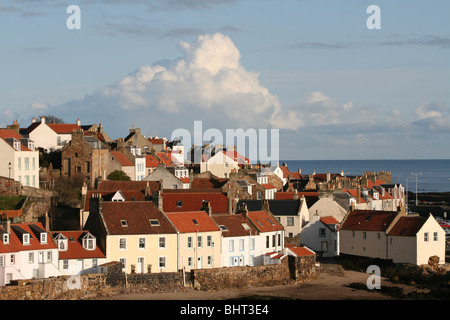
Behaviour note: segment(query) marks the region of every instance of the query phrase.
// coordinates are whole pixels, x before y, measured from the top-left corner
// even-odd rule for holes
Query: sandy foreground
[[[271,297],[304,300],[391,300],[396,299],[375,289],[369,290],[358,290],[346,286],[353,283],[359,283],[365,285],[371,274],[346,270],[338,273],[334,272],[321,272],[319,278],[301,283],[290,285],[283,285],[232,290],[212,291],[198,291],[194,290],[186,292],[168,293],[133,293],[101,298],[103,300],[230,300],[247,298],[256,299],[269,296]],[[398,283],[394,283],[385,278],[381,278],[381,287],[399,287],[403,289],[405,294],[419,290],[414,286],[406,285]]]

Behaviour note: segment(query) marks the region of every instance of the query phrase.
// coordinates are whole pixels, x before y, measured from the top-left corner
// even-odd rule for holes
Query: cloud
[[[35,110],[39,110],[39,111],[48,109],[49,106],[47,104],[39,102],[36,102],[32,103],[29,107],[30,109]]]
[[[441,133],[450,133],[450,109],[444,102],[434,102],[427,103],[423,102],[414,112],[418,120],[413,122],[412,124],[421,128],[421,130],[426,130],[430,132]]]
[[[60,107],[61,111],[75,110],[95,114],[100,107],[105,109],[104,115],[123,114],[122,119],[134,117],[138,119],[152,121],[156,117],[170,119],[173,129],[189,121],[208,119],[215,125],[231,128],[241,127],[246,128],[265,128],[271,125],[270,116],[281,108],[278,98],[259,82],[259,74],[245,69],[240,60],[241,54],[229,37],[220,33],[200,35],[194,42],[180,42],[178,47],[182,54],[181,58],[161,61],[151,65],[142,66],[114,84],[101,89],[76,101],[72,101]],[[163,120],[155,124],[151,122],[154,127],[169,125]]]

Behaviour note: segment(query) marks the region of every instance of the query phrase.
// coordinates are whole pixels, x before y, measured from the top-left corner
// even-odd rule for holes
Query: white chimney
[[[43,116],[41,116],[41,123],[44,124],[45,124],[45,117]]]

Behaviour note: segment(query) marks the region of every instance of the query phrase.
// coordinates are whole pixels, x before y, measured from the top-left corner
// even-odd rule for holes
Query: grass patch
[[[23,196],[9,197],[1,196],[0,199],[0,210],[17,210],[21,208],[23,204],[26,199],[27,198]]]

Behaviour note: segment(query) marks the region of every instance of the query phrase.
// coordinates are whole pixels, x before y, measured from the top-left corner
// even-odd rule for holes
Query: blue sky
[[[448,19],[450,1],[349,1],[197,0],[111,0],[107,1],[3,0],[0,6],[0,71],[0,126],[4,127],[17,119],[23,128],[29,125],[33,116],[53,114],[72,124],[79,117],[84,124],[101,123],[111,138],[125,137],[134,124],[145,134],[171,137],[174,129],[183,128],[192,131],[196,120],[203,120],[203,128],[229,129],[280,129],[280,159],[403,159],[450,158],[450,23]],[[71,5],[78,5],[81,11],[81,30],[69,30],[65,24],[70,15],[65,10]],[[381,11],[381,30],[369,30],[365,22],[372,15],[365,12],[370,5],[378,5]]]

